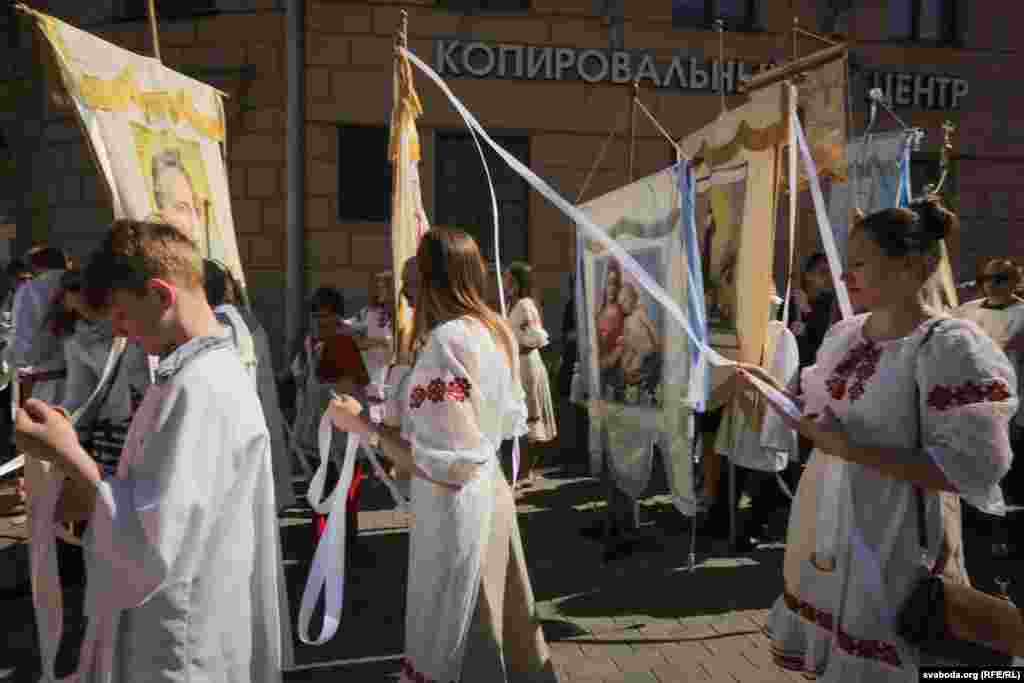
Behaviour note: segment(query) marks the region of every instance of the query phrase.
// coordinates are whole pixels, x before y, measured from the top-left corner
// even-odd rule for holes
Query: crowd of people
[[[11,290],[3,305],[7,399],[20,408],[1,412],[16,451],[27,455],[21,488],[30,518],[47,488],[57,485],[61,581],[85,584],[87,630],[79,670],[113,680],[275,681],[281,676],[280,549],[277,515],[296,504],[293,480],[322,458],[335,480],[344,465],[347,439],[358,437],[386,466],[375,474],[360,458],[346,496],[348,558],[357,553],[359,494],[371,476],[391,478],[411,509],[403,679],[407,681],[557,681],[538,621],[514,501],[535,485],[546,444],[561,440],[566,469],[577,467],[585,416],[569,401],[577,359],[574,301],[569,301],[562,329],[565,353],[553,392],[541,351],[551,345],[528,264],[511,263],[502,274],[508,314],[488,298],[490,276],[475,240],[459,230],[432,229],[400,273],[374,272],[367,286],[368,304],[348,318],[343,292],[323,286],[309,299],[309,327],[281,373],[275,373],[268,337],[230,269],[201,257],[197,244],[165,222],[122,220],[81,268],[55,247],[38,247],[6,268]],[[916,667],[932,660],[906,641],[897,627],[898,612],[926,571],[969,585],[962,538],[968,528],[990,534],[996,556],[1020,554],[1024,529],[1001,520],[1008,503],[1024,503],[1019,452],[1024,442],[1024,420],[1017,411],[1024,330],[1021,269],[1007,259],[992,259],[978,277],[984,296],[950,311],[933,311],[922,302],[956,218],[932,200],[864,217],[851,230],[844,280],[858,315],[839,321],[828,261],[819,253],[806,260],[788,320],[779,320],[781,300],[772,293],[769,341],[778,361],[734,367],[697,421],[705,528],[713,537],[728,534],[727,457],[742,464],[747,441],[718,439],[730,408],[768,383],[803,408],[801,419],[782,414],[778,441],[754,438],[749,449],[779,454],[769,466],[738,467],[736,488],[749,492],[753,510],[740,535],[743,550],[764,539],[772,514],[789,513],[782,589],[767,626],[777,664],[830,681],[909,681]],[[614,292],[601,321],[639,349],[658,344],[657,334],[626,289]],[[604,374],[642,372],[642,357],[622,353]],[[325,413],[336,428],[329,453],[320,452],[320,423]],[[521,439],[518,473],[511,475],[509,443]],[[322,514],[314,523],[315,540],[327,527]],[[406,325],[413,330],[407,347],[397,337]]]

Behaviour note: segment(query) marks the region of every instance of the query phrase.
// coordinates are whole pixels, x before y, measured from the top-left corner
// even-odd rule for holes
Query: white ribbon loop
[[[319,435],[320,465],[310,484],[307,498],[313,509],[322,514],[329,514],[326,529],[317,546],[301,601],[298,619],[299,635],[301,642],[307,645],[322,645],[332,639],[340,625],[344,593],[345,574],[346,496],[352,482],[359,439],[356,434],[349,434],[340,476],[334,491],[324,500],[320,500],[324,489],[334,426],[329,413],[325,412],[320,422]],[[314,640],[309,633],[314,609],[321,593],[325,594],[324,615],[320,635]]]

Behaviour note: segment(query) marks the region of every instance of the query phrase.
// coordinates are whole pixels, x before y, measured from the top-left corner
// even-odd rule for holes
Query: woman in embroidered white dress
[[[544,327],[539,309],[533,297],[533,279],[531,267],[524,263],[512,262],[504,274],[504,285],[511,302],[508,318],[509,324],[519,343],[521,381],[526,395],[527,410],[528,444],[521,452],[522,458],[519,480],[520,485],[529,486],[533,481],[533,470],[536,458],[536,444],[551,442],[557,435],[557,427],[550,389],[549,376],[539,350],[549,344],[549,335]]]
[[[361,351],[371,382],[379,384],[384,384],[393,356],[393,336],[392,323],[394,304],[394,287],[392,270],[375,273],[371,280],[370,305],[362,309],[356,317],[344,321],[343,328],[346,332],[353,334],[357,345]]]
[[[897,635],[896,618],[917,581],[930,569],[967,583],[960,537],[960,499],[991,513],[1003,510],[999,481],[1008,471],[1012,457],[1006,428],[1017,407],[1015,375],[1004,353],[972,322],[937,316],[921,302],[925,284],[936,272],[942,240],[956,220],[933,200],[870,215],[856,224],[850,237],[848,270],[844,276],[854,305],[869,312],[840,322],[829,331],[812,366],[803,375],[804,418],[791,424],[816,445],[792,507],[784,567],[784,592],[773,608],[768,625],[777,664],[829,682],[916,682],[924,656]],[[916,490],[924,490],[928,558],[924,559],[919,545]]]
[[[500,683],[504,681],[546,682],[557,681],[534,609],[510,486],[502,474],[497,453],[502,440],[525,433],[526,410],[518,374],[518,346],[510,329],[483,301],[487,273],[475,242],[462,231],[435,229],[423,236],[417,255],[418,283],[408,283],[406,292],[415,308],[415,337],[420,344],[414,366],[399,387],[402,429],[372,426],[360,413],[359,403],[347,396],[331,403],[332,416],[338,429],[361,435],[372,448],[378,445],[398,464],[412,472],[412,516],[406,622],[406,648],[402,680],[411,683]]]

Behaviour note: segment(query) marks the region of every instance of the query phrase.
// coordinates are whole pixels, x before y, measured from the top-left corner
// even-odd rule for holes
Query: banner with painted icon
[[[171,70],[157,60],[126,50],[43,13],[28,10],[52,51],[53,60],[89,144],[96,166],[107,185],[115,218],[162,221],[177,226],[197,243],[204,256],[224,263],[244,286],[244,278],[233,222],[227,171],[221,147],[227,130],[221,93],[212,87]]]

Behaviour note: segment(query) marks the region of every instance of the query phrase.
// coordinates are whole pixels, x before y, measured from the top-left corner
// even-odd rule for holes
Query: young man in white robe
[[[135,415],[115,477],[102,479],[95,461],[84,452],[67,417],[42,401],[30,400],[17,416],[17,440],[27,453],[56,463],[72,481],[56,507],[59,517],[77,516],[90,522],[84,541],[87,565],[86,612],[90,622],[78,668],[83,680],[124,681],[218,681],[226,683],[275,683],[281,680],[281,637],[278,595],[277,533],[269,437],[255,387],[205,299],[201,257],[194,243],[170,225],[119,220],[84,272],[90,303],[108,307],[116,334],[134,339],[159,360],[154,383]]]

